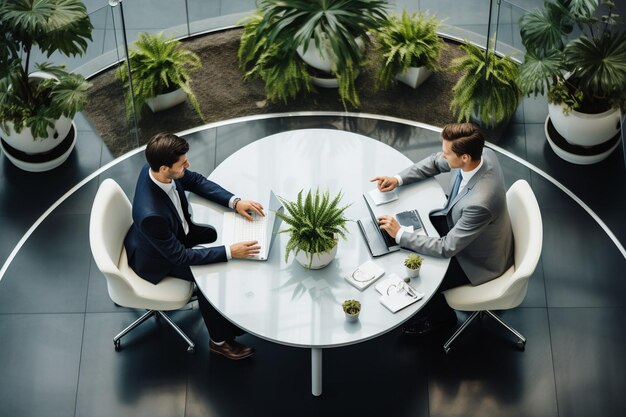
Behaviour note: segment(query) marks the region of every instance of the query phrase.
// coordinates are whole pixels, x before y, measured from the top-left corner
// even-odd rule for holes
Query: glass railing
[[[235,26],[242,18],[250,14],[256,7],[255,0],[111,0],[93,0],[88,2],[89,13],[94,29],[92,35],[93,39],[84,56],[70,58],[54,55],[49,58],[35,57],[35,63],[44,60],[66,64],[68,68],[89,78],[123,61],[126,55],[125,41],[130,48],[140,32],[156,33],[161,32],[179,39],[196,36],[219,29]],[[391,12],[400,13],[404,8],[409,12],[421,10],[428,11],[443,21],[442,34],[459,41],[468,40],[484,48],[487,44],[487,37],[496,41],[497,51],[522,60],[518,23],[525,10],[511,2],[492,0],[459,1],[455,0],[390,0]],[[127,142],[127,149],[139,144],[134,123],[128,122],[128,137],[119,139]],[[527,7],[541,6],[541,0],[517,0]],[[117,85],[120,90],[119,101],[124,102],[124,95],[121,86]],[[97,90],[91,93],[97,98]],[[96,82],[93,88],[98,89]]]

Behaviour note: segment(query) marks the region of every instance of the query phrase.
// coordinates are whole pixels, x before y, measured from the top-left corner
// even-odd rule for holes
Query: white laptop
[[[271,246],[280,225],[281,221],[275,214],[275,212],[282,212],[283,208],[281,202],[272,191],[270,191],[269,204],[265,206],[265,216],[260,216],[252,212],[253,221],[248,220],[242,216],[235,212],[228,212],[224,213],[222,235],[222,241],[224,245],[231,245],[235,243],[246,241],[257,241],[260,246],[260,253],[254,257],[247,259],[264,261],[268,259]]]

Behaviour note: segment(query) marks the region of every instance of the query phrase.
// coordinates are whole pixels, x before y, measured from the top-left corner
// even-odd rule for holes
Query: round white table
[[[268,261],[232,260],[226,263],[195,266],[192,270],[200,289],[215,308],[228,319],[249,333],[270,341],[291,346],[310,348],[312,352],[312,393],[319,396],[322,391],[322,349],[358,343],[381,335],[397,327],[416,313],[432,296],[439,285],[448,266],[449,259],[425,257],[419,277],[411,279],[411,285],[425,295],[423,299],[394,314],[381,304],[374,284],[361,292],[344,280],[362,263],[372,258],[356,221],[369,216],[362,195],[376,186],[368,180],[378,175],[393,175],[412,164],[409,159],[396,150],[374,139],[348,132],[323,129],[309,129],[284,132],[261,139],[238,150],[221,163],[208,177],[242,198],[260,201],[267,207],[270,189],[287,200],[295,199],[299,191],[311,189],[330,190],[331,196],[341,191],[344,195],[342,204],[353,204],[344,212],[349,219],[347,240],[340,240],[336,257],[330,265],[320,270],[306,270],[292,256],[285,262],[285,248],[288,237],[285,233],[276,235]],[[410,185],[398,188],[400,199],[374,208],[376,214],[391,214],[417,207],[429,236],[438,236],[428,219],[428,212],[445,205],[446,198],[439,184],[433,178]],[[220,237],[224,208],[192,195],[191,200],[194,222],[214,225]],[[392,273],[404,277],[403,261],[408,252],[400,251],[372,259],[386,271],[381,280]],[[352,324],[345,320],[341,305],[345,299],[358,299],[362,308],[358,321]]]

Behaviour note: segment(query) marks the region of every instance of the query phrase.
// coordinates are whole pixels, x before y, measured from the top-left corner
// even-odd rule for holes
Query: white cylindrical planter
[[[432,71],[425,67],[410,67],[407,71],[401,74],[398,74],[395,78],[399,81],[410,86],[415,89],[432,75]]]
[[[14,123],[11,121],[7,121],[8,131],[4,131],[0,126],[0,134],[7,144],[20,151],[30,155],[35,154],[48,152],[61,143],[67,136],[72,126],[72,120],[62,115],[55,123],[53,128],[47,128],[48,136],[45,138],[34,138],[30,128],[24,126],[18,134],[14,128]]]
[[[419,276],[420,268],[414,269],[409,268],[405,266],[405,273],[407,277],[413,278]]]
[[[358,320],[359,314],[361,312],[354,314],[350,314],[344,311],[346,321],[351,322],[355,322]]]
[[[554,127],[561,136],[571,144],[586,147],[594,146],[600,144],[609,140],[618,134],[620,129],[620,109],[616,108],[597,114],[589,114],[578,112],[574,110],[569,114],[565,115],[562,110],[562,106],[549,103],[548,108],[550,119]]]
[[[308,269],[320,269],[328,265],[334,259],[337,252],[337,243],[331,250],[326,252],[313,254],[305,251],[301,250],[295,255],[296,260],[303,266]]]
[[[168,109],[184,102],[187,98],[187,94],[183,90],[179,88],[171,92],[159,95],[153,98],[147,99],[146,103],[152,112],[156,112]]]
[[[297,52],[304,62],[316,69],[330,73],[332,69],[336,67],[336,57],[330,46],[328,41],[322,43],[321,47],[323,51],[315,47],[315,41],[311,38],[307,49],[305,52],[303,46],[297,47]],[[356,38],[355,40],[358,46],[363,50],[365,44],[361,38]]]

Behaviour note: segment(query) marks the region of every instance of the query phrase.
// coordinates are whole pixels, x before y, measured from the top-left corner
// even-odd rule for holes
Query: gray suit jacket
[[[491,280],[503,274],[513,263],[513,238],[511,225],[506,203],[506,193],[501,168],[493,151],[485,147],[482,157],[484,162],[480,169],[452,201],[451,206],[445,214],[450,231],[446,236],[439,238],[420,235],[413,233],[403,233],[400,240],[401,246],[425,255],[449,258],[455,256],[472,284],[478,285]],[[438,152],[399,173],[404,185],[445,172],[452,171],[448,195],[451,189],[458,169],[451,170],[448,163]]]

